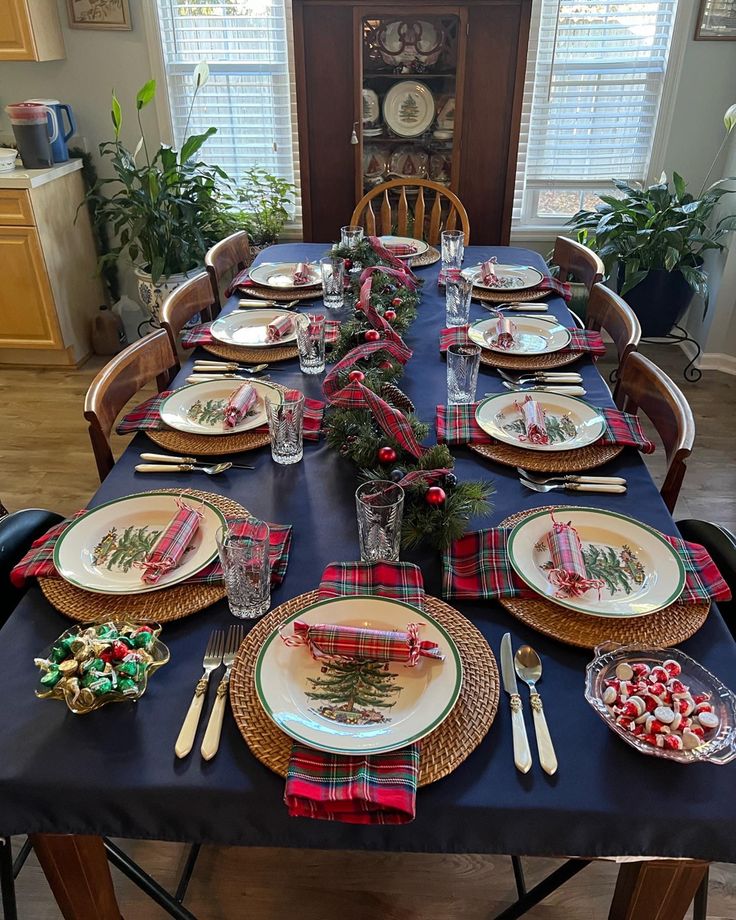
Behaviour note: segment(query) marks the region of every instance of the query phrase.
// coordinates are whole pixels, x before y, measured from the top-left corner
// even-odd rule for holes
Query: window
[[[202,159],[222,167],[235,181],[251,166],[260,166],[274,174],[298,185],[298,161],[296,119],[296,100],[291,42],[291,0],[157,0],[163,61],[168,90],[173,138],[177,146],[182,142],[192,97],[192,72],[197,62],[206,61],[210,69],[210,79],[200,92],[189,122],[189,133],[201,133],[212,124],[218,130],[202,149]],[[298,201],[294,221],[300,222]]]
[[[648,173],[678,0],[535,0],[530,36],[528,64],[524,91],[513,225],[518,229],[562,226],[579,207],[591,207],[600,191],[611,192],[610,178],[646,181]]]

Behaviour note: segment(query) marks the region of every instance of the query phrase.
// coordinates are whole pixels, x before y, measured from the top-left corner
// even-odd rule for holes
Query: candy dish
[[[736,695],[717,678],[696,661],[676,648],[661,649],[607,642],[595,648],[596,657],[586,667],[585,698],[599,715],[617,735],[640,752],[685,764],[703,762],[726,764],[736,759]],[[630,729],[617,723],[609,705],[604,702],[604,693],[610,686],[609,682],[625,672],[625,666],[645,665],[650,669],[663,668],[666,661],[673,671],[679,666],[681,673],[672,675],[688,688],[693,697],[706,697],[714,715],[718,721],[716,727],[704,730],[702,742],[691,750],[660,747],[645,739],[645,734],[636,736]],[[642,720],[670,707],[664,706],[641,714]]]
[[[169,649],[158,639],[162,626],[152,623],[140,624],[107,622],[86,626],[78,626],[65,631],[41,657],[33,661],[41,671],[40,686],[35,692],[38,698],[64,700],[71,711],[76,714],[88,713],[114,702],[137,701],[145,692],[151,675],[170,660]]]

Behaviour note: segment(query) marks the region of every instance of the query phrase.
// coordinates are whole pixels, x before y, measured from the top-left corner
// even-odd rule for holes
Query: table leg
[[[59,907],[65,920],[122,920],[102,839],[96,836],[36,834],[30,837],[33,847]]]
[[[682,861],[659,860],[621,864],[608,920],[683,920],[708,869],[708,863],[694,860]]]

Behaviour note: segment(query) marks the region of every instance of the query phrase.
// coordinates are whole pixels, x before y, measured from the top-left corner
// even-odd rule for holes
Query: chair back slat
[[[251,263],[252,257],[247,231],[238,231],[215,244],[205,255],[205,266],[210,278],[214,297],[215,313],[218,313],[222,303],[222,290],[235,274],[241,271]]]
[[[372,202],[369,201],[365,212],[365,230],[368,235],[375,236],[376,234],[376,216],[374,211]]]
[[[161,309],[161,326],[166,330],[169,337],[173,354],[177,355],[179,336],[186,323],[193,318],[196,314],[200,314],[205,322],[212,321],[214,292],[212,288],[210,275],[206,272],[201,272],[178,287],[167,296]],[[179,363],[177,358],[175,367],[179,369]]]
[[[613,394],[615,400],[620,386],[620,373],[624,362],[630,353],[637,350],[641,336],[641,326],[634,312],[622,298],[601,283],[596,283],[591,290],[586,309],[585,324],[587,329],[598,331],[604,330],[612,340],[617,351],[618,363],[617,380]]]
[[[563,281],[571,280],[581,282],[587,287],[589,292],[595,284],[603,280],[605,268],[599,256],[586,246],[568,238],[557,236],[553,254],[553,261],[559,268],[559,278]]]
[[[455,231],[457,228],[457,212],[451,209],[449,212],[447,220],[444,229],[448,231]]]
[[[414,231],[413,236],[420,239],[423,232],[425,217],[425,207],[424,186],[419,186],[414,209]]]
[[[436,192],[430,215],[430,222],[427,241],[432,245],[436,245],[440,240],[440,235],[442,227],[442,212],[440,194]]]
[[[381,228],[381,235],[392,234],[392,209],[388,191],[387,189],[384,193],[380,212]]]
[[[406,187],[402,185],[398,203],[397,230],[397,234],[401,236],[408,236],[408,223],[409,211],[406,193]]]
[[[101,482],[115,464],[109,440],[116,419],[127,402],[141,389],[155,379],[159,392],[168,385],[172,377],[171,370],[175,361],[167,331],[162,328],[135,342],[114,357],[97,375],[90,386],[85,397],[84,415],[89,423],[89,433]]]

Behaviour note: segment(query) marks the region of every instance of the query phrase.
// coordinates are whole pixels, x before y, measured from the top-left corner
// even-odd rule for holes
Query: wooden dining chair
[[[215,313],[219,313],[223,301],[222,290],[236,274],[251,264],[253,258],[250,246],[248,235],[246,231],[238,231],[215,244],[205,255],[205,266],[210,278],[216,308]]]
[[[623,410],[634,414],[643,413],[652,423],[663,442],[667,464],[667,469],[660,493],[669,511],[673,513],[686,469],[686,462],[692,451],[695,435],[695,424],[691,409],[683,393],[669,377],[649,359],[637,352],[630,352],[622,367],[619,381],[617,405]]]
[[[411,237],[424,241],[434,246],[439,244],[442,230],[458,230],[458,221],[464,234],[465,246],[470,244],[470,224],[466,210],[457,196],[446,187],[432,181],[421,179],[396,179],[378,185],[362,197],[353,212],[350,223],[363,226],[369,235],[387,235],[392,234]],[[407,189],[416,189],[416,198],[412,203],[407,193]],[[377,218],[373,202],[382,198]]]
[[[555,242],[552,260],[559,268],[558,278],[562,281],[572,281],[584,284],[589,293],[594,284],[602,282],[605,270],[604,265],[599,256],[588,247],[569,238],[558,236]]]
[[[168,332],[162,328],[131,344],[111,360],[97,375],[87,391],[84,406],[84,415],[89,423],[89,434],[101,482],[115,465],[110,443],[110,437],[116,418],[129,400],[148,383],[155,379],[159,392],[166,388],[172,378],[172,371],[175,361]]]
[[[617,351],[618,365],[613,377],[614,384],[613,397],[617,397],[621,369],[625,360],[630,353],[637,350],[641,335],[641,326],[634,312],[622,298],[601,283],[597,283],[592,286],[587,305],[585,328],[596,331],[605,331],[612,340]]]
[[[178,356],[178,348],[179,336],[186,323],[199,313],[204,323],[213,320],[213,292],[209,272],[201,272],[180,285],[167,296],[161,308],[160,319],[161,326],[167,331],[175,359],[174,367],[178,371],[180,367]]]

